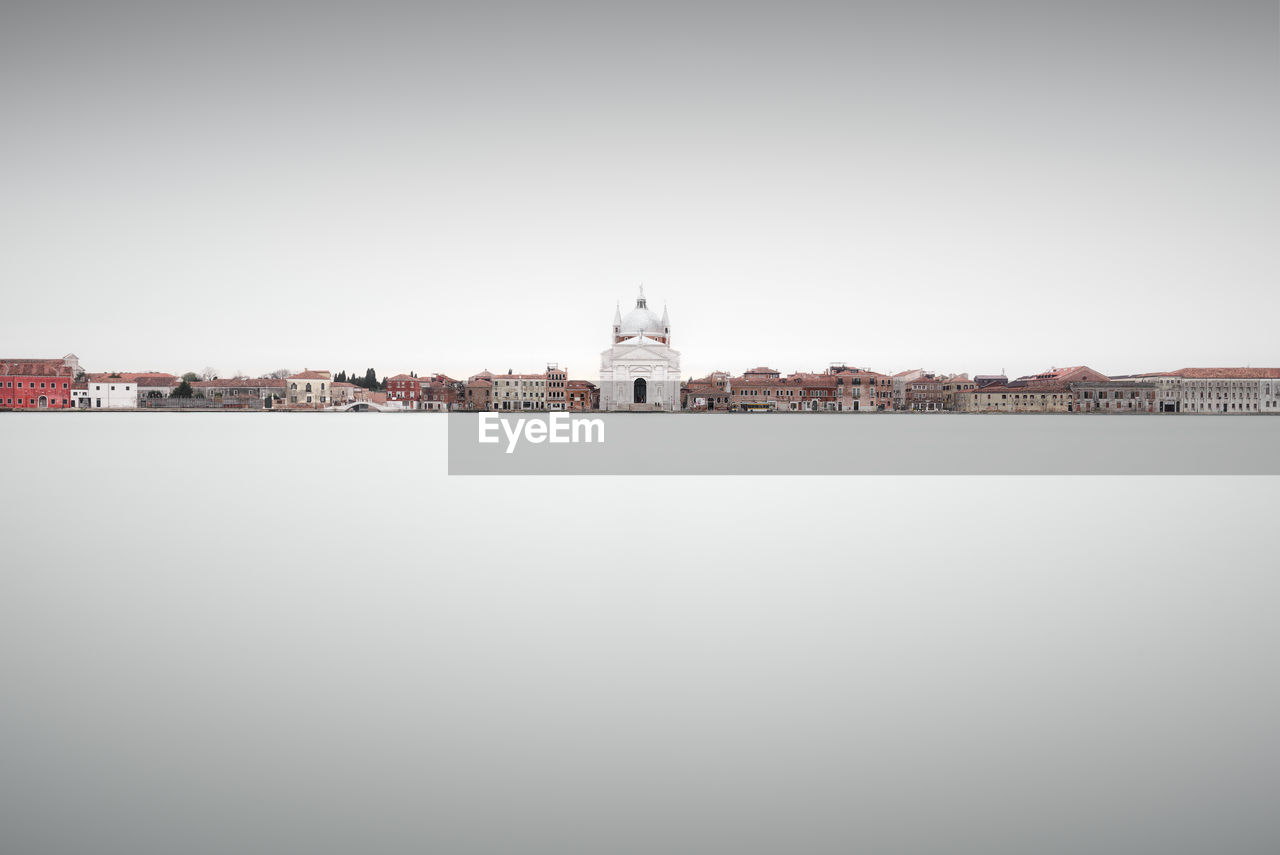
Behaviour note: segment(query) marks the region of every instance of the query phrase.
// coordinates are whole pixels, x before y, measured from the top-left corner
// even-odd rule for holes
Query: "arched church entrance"
[[[41,395],[38,400],[38,408],[43,409],[48,408],[48,400],[47,396]]]
[[[640,404],[646,403],[647,399],[647,381],[643,378],[638,378],[634,381],[633,388],[633,403]]]

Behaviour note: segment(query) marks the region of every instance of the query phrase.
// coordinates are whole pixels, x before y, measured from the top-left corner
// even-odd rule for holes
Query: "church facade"
[[[665,307],[661,319],[649,309],[641,287],[635,308],[623,316],[619,308],[615,312],[611,347],[603,352],[600,373],[600,409],[608,411],[678,411],[680,406],[680,354],[671,347],[671,330],[669,317]]]

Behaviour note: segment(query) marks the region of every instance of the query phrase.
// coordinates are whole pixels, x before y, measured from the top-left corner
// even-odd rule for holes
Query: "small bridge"
[[[335,412],[404,412],[403,408],[397,407],[391,407],[368,402],[357,401],[344,405],[326,408],[326,411]]]

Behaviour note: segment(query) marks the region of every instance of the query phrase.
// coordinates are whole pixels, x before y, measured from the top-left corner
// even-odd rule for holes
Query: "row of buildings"
[[[1243,367],[1191,368],[1132,375],[1107,376],[1087,366],[1055,368],[1011,380],[1002,375],[939,374],[918,369],[889,375],[836,364],[821,374],[796,373],[783,377],[776,370],[760,367],[733,378],[720,371],[683,386],[685,410],[862,411],[1066,413],[1079,412],[1121,413],[1280,414],[1280,369]]]
[[[1002,375],[943,374],[914,370],[889,374],[837,363],[819,372],[782,373],[773,368],[757,367],[735,376],[724,370],[677,384],[674,409],[695,412],[923,412],[1280,414],[1280,368],[1191,368],[1135,375],[1107,376],[1086,366],[1059,368],[1010,380]],[[60,359],[0,359],[0,407],[7,409],[258,409],[327,410],[365,402],[384,410],[449,411],[590,411],[605,409],[599,384],[569,378],[566,370],[555,363],[538,373],[495,373],[485,370],[461,381],[442,374],[401,374],[385,379],[386,391],[372,391],[350,383],[334,382],[329,371],[308,370],[282,377],[212,379],[189,382],[192,397],[174,397],[183,380],[163,372],[83,373],[74,354]]]
[[[107,410],[150,408],[293,409],[325,409],[361,401],[373,401],[378,394],[350,383],[334,382],[330,371],[308,371],[271,377],[194,380],[186,383],[179,376],[164,372],[85,372],[75,353],[59,358],[0,359],[0,408],[15,409],[68,410],[74,409]]]
[[[187,383],[167,373],[85,373],[73,353],[59,359],[0,359],[0,407],[11,409],[72,409],[189,408],[327,410],[366,404],[385,410],[458,411],[840,412],[845,413],[896,411],[924,412],[1280,414],[1280,368],[1188,368],[1164,372],[1109,376],[1081,364],[1011,379],[1003,375],[950,374],[914,369],[890,374],[836,363],[820,371],[786,374],[762,365],[735,376],[720,370],[698,379],[680,379],[680,352],[673,350],[671,320],[665,306],[661,316],[649,309],[642,288],[633,309],[625,315],[616,308],[608,347],[601,355],[599,383],[573,378],[557,363],[549,363],[543,372],[494,374],[486,369],[461,381],[442,374],[399,374],[385,379],[385,390],[372,390],[348,382],[335,382],[331,371],[312,370],[270,377],[197,380]]]

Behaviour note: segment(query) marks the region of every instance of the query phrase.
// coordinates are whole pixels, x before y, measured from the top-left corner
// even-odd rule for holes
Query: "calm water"
[[[1271,801],[1280,782],[1277,614],[1280,590],[1272,531],[1279,492],[1276,478],[447,479],[443,418],[190,414],[0,415],[6,503],[0,522],[0,850],[17,853],[546,852],[1272,852],[1280,829]]]

